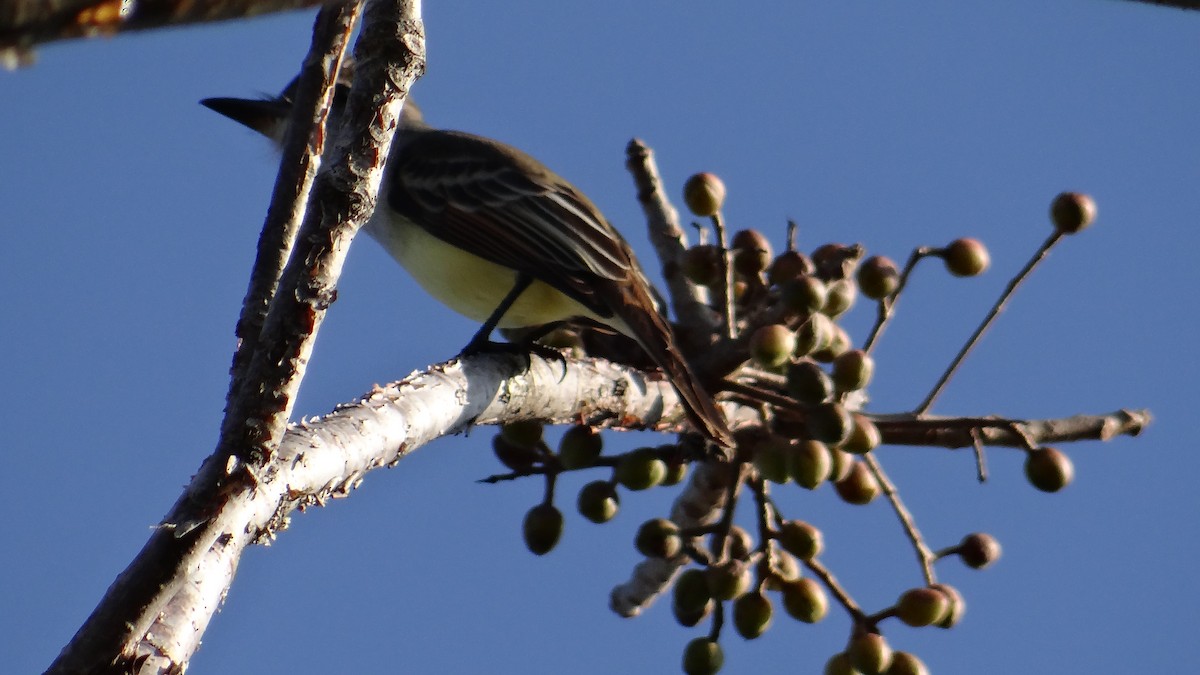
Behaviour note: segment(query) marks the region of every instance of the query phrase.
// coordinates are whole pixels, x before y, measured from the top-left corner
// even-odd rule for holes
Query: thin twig
[[[865,352],[870,353],[884,330],[894,315],[896,303],[907,286],[910,276],[913,272],[917,263],[922,259],[931,255],[935,249],[928,247],[919,247],[913,250],[900,275],[896,290],[891,294],[877,301],[878,311],[876,320],[864,343],[862,348]]]
[[[862,457],[864,462],[875,477],[901,523],[917,555],[927,586],[936,583],[932,563],[935,558],[933,553],[925,543],[910,512],[906,508],[895,487],[877,460],[871,452]]]
[[[1063,236],[1063,231],[1055,229],[1054,233],[1043,243],[1018,274],[1009,282],[1004,291],[972,335],[963,346],[924,400],[914,411],[918,416],[928,411],[965,358],[974,348],[984,333],[1003,309],[1012,295],[1033,270],[1044,258],[1049,251]]]

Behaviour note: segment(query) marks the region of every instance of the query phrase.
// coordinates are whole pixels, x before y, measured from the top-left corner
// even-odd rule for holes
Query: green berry
[[[615,516],[619,509],[619,497],[611,482],[598,480],[586,484],[580,491],[577,504],[579,513],[590,521],[599,524],[607,522]]]
[[[798,520],[790,520],[784,522],[777,533],[776,538],[784,549],[801,560],[810,561],[819,555],[823,548],[823,536],[820,530],[808,523]]]
[[[771,623],[773,610],[770,600],[760,591],[743,595],[735,600],[733,606],[733,620],[736,629],[741,636],[748,640],[757,638],[765,632]]]
[[[778,368],[789,361],[797,344],[797,338],[795,333],[782,324],[771,324],[757,328],[751,337],[749,345],[751,356],[762,365],[769,368]]]
[[[910,589],[902,594],[896,605],[896,615],[906,624],[913,627],[922,627],[941,622],[950,610],[950,600],[945,594],[934,588],[925,587]]]
[[[836,446],[841,444],[848,438],[853,427],[853,419],[849,411],[842,404],[830,402],[816,405],[809,409],[806,421],[806,427],[810,437],[831,446]]]
[[[774,483],[780,484],[788,482],[789,478],[788,461],[788,456],[792,444],[790,440],[776,435],[772,435],[764,438],[753,447],[753,463],[763,478]]]
[[[851,639],[847,647],[850,662],[855,669],[867,675],[877,675],[884,672],[890,667],[893,655],[890,647],[881,635],[867,632],[858,634]]]
[[[502,426],[500,432],[505,439],[515,445],[527,447],[533,447],[542,440],[543,430],[543,424],[536,420],[523,420],[509,423]]]
[[[809,439],[800,441],[789,449],[787,456],[787,471],[790,477],[799,485],[810,490],[814,489],[829,478],[832,470],[832,458],[828,447],[819,441]]]
[[[726,196],[726,187],[719,177],[712,173],[704,172],[695,174],[686,181],[684,188],[684,201],[691,212],[697,216],[704,217],[709,217],[718,213],[722,206]]]
[[[882,438],[877,426],[868,418],[860,413],[852,413],[854,423],[850,435],[840,448],[854,454],[864,454],[872,450],[881,443]]]
[[[722,650],[717,642],[702,637],[691,640],[685,648],[682,667],[685,675],[713,675],[722,669],[724,658]]]
[[[615,478],[622,485],[628,489],[636,491],[644,490],[661,484],[667,473],[666,463],[658,457],[655,449],[646,447],[635,450],[621,457],[615,469]]]
[[[644,522],[639,528],[635,537],[635,547],[642,555],[652,558],[671,558],[679,554],[682,548],[682,543],[679,533],[679,528],[674,522],[661,518],[655,518]]]
[[[862,349],[853,349],[840,354],[833,360],[831,378],[838,392],[846,392],[860,390],[868,385],[872,377],[874,369],[874,359]]]
[[[793,581],[786,581],[781,584],[781,595],[784,608],[789,615],[798,620],[807,623],[815,623],[821,621],[828,612],[828,599],[822,587],[815,581],[809,578],[800,578]]]
[[[805,359],[788,365],[786,372],[787,391],[799,402],[810,405],[824,402],[832,396],[834,389],[833,381],[818,364],[810,360]]]
[[[590,426],[584,425],[576,425],[567,430],[564,434],[559,446],[559,457],[564,469],[571,470],[592,466],[600,455],[602,450],[602,439],[598,430]]]
[[[783,308],[792,314],[811,314],[821,311],[826,305],[828,298],[828,290],[826,284],[815,276],[809,275],[801,275],[783,282],[780,288],[780,302]]]
[[[839,279],[830,283],[827,288],[826,302],[820,311],[830,317],[835,318],[843,314],[852,307],[857,295],[857,285],[849,279]]]
[[[681,610],[692,613],[702,610],[713,600],[706,573],[699,569],[693,567],[686,570],[680,574],[675,583],[673,590],[673,604]]]
[[[749,588],[752,581],[749,568],[743,561],[730,559],[711,566],[706,570],[710,591],[714,599],[721,601],[733,600],[746,592]]]
[[[559,510],[550,504],[540,504],[532,508],[526,515],[523,524],[523,534],[527,548],[536,555],[544,555],[555,547],[562,535],[564,522],[563,516]]]
[[[525,445],[519,445],[507,439],[504,434],[500,433],[493,437],[492,441],[493,451],[498,460],[507,467],[515,471],[526,471],[541,459],[541,455],[535,448]]]
[[[892,663],[886,672],[886,675],[929,675],[928,669],[922,661],[914,655],[908,652],[896,651],[893,655]]]

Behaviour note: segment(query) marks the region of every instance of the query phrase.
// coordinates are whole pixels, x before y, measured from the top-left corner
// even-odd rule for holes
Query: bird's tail
[[[635,340],[664,372],[680,397],[692,424],[699,432],[723,447],[732,448],[734,441],[723,415],[691,370],[678,347],[669,323],[654,309],[655,304],[642,284],[623,284],[621,290],[627,299],[616,313],[627,329],[622,331]]]

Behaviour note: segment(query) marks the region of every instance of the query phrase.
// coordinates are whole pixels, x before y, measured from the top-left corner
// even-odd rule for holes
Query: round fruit
[[[1096,205],[1090,196],[1084,194],[1072,192],[1065,192],[1058,195],[1051,204],[1051,220],[1059,231],[1066,234],[1074,234],[1090,226],[1096,215]]]
[[[776,368],[788,362],[797,344],[796,334],[785,326],[781,324],[771,324],[760,327],[752,334],[749,345],[751,356],[761,364],[769,368]]]
[[[590,426],[584,425],[577,425],[572,427],[565,432],[559,445],[559,459],[565,469],[572,470],[592,466],[600,455],[602,450],[602,439],[598,430]]]
[[[817,556],[823,548],[823,536],[820,530],[808,523],[798,520],[784,521],[776,537],[782,547],[790,553],[802,560],[811,560]]]
[[[890,647],[882,636],[876,633],[862,633],[852,638],[847,647],[851,665],[857,670],[867,675],[877,675],[884,672],[890,667],[893,655]]]
[[[652,448],[647,447],[635,450],[621,457],[616,467],[614,474],[617,481],[628,489],[637,491],[647,489],[659,485],[666,478],[667,468],[665,462],[658,457],[656,451]]]
[[[829,293],[826,284],[815,276],[807,275],[801,275],[785,281],[780,288],[780,301],[784,309],[795,314],[809,314],[821,311],[826,305]]]
[[[713,675],[722,669],[724,658],[722,650],[718,643],[707,638],[702,637],[691,640],[686,646],[683,657],[683,671],[688,675]]]
[[[551,504],[540,504],[532,508],[526,515],[523,524],[523,534],[527,548],[536,555],[544,555],[553,549],[562,535],[564,521],[562,513]]]
[[[820,311],[830,317],[835,318],[843,314],[853,306],[857,293],[857,288],[854,282],[848,279],[840,279],[829,283],[825,304]]]
[[[850,661],[849,654],[842,652],[831,657],[827,662],[824,669],[824,675],[863,675],[855,670]]]
[[[679,533],[679,527],[673,522],[663,518],[655,518],[644,522],[639,528],[635,537],[635,546],[638,551],[647,557],[656,558],[670,558],[678,555],[682,548],[682,543]]]
[[[860,413],[852,413],[854,425],[849,437],[840,448],[845,451],[856,454],[864,454],[872,450],[880,444],[882,440],[878,427],[868,418]]]
[[[1074,472],[1073,465],[1070,459],[1063,453],[1053,447],[1041,447],[1029,452],[1024,466],[1027,479],[1036,488],[1045,492],[1056,492],[1064,488],[1072,481]]]
[[[523,420],[506,424],[501,427],[500,433],[505,439],[515,445],[526,447],[532,447],[542,440],[543,426],[541,422],[536,420]]]
[[[912,654],[907,652],[898,651],[893,654],[892,664],[886,672],[886,675],[929,675],[928,669],[925,665],[919,658]]]
[[[897,603],[896,612],[898,617],[906,624],[913,627],[920,627],[938,623],[945,618],[950,609],[950,600],[945,594],[936,589],[926,587],[910,589],[903,593]]]
[[[959,556],[966,565],[975,569],[985,568],[997,560],[1001,554],[1001,547],[998,541],[990,535],[985,533],[973,533],[966,536],[959,545]]]
[[[877,497],[880,491],[879,484],[866,466],[861,462],[853,462],[848,475],[843,479],[835,483],[835,490],[842,499],[848,503],[859,505],[864,505],[869,503]]]
[[[944,258],[947,269],[955,276],[964,277],[976,276],[986,271],[990,264],[990,257],[986,248],[980,241],[970,238],[961,238],[949,243],[944,252]]]
[[[771,245],[765,236],[757,230],[742,230],[734,235],[731,244],[734,254],[734,266],[736,271],[747,277],[754,277],[766,270],[772,259]]]
[[[807,578],[802,578],[792,581],[783,582],[781,590],[782,600],[786,612],[795,619],[807,623],[816,623],[824,618],[828,609],[828,599],[822,587],[814,580]]]
[[[674,605],[681,610],[689,612],[696,612],[704,609],[707,604],[711,602],[712,598],[705,572],[696,568],[689,568],[680,574],[674,585],[673,594]]]
[[[772,285],[781,286],[788,281],[804,275],[812,274],[815,269],[812,262],[804,253],[795,250],[782,252],[772,263],[768,273],[768,280]]]
[[[741,636],[748,640],[757,638],[765,632],[771,623],[773,611],[770,601],[765,595],[760,592],[744,594],[733,602],[733,620],[736,629]]]
[[[598,524],[607,522],[615,516],[619,509],[619,497],[611,482],[598,480],[586,484],[580,491],[577,504],[579,513],[590,521]]]
[[[832,459],[829,449],[825,444],[815,440],[802,440],[790,448],[787,454],[787,473],[797,484],[810,490],[814,489],[829,478],[832,470]]]
[[[941,628],[949,629],[956,625],[961,619],[965,611],[965,601],[957,590],[952,586],[940,583],[931,585],[930,588],[935,589],[946,595],[950,602],[950,606],[949,610],[943,618],[936,625]]]
[[[513,471],[526,471],[542,458],[538,451],[532,447],[525,445],[519,445],[507,439],[504,434],[500,433],[493,437],[492,444],[494,453],[498,460]]]
[[[722,206],[726,195],[726,187],[719,177],[712,173],[704,172],[695,174],[686,181],[684,188],[684,200],[691,213],[701,217],[708,217],[717,214]]]
[[[829,402],[816,405],[809,409],[806,421],[806,427],[810,437],[831,446],[838,446],[848,438],[853,427],[853,419],[849,411],[842,404]]]
[[[874,359],[862,349],[854,349],[842,353],[833,360],[831,377],[838,392],[856,391],[866,387],[872,377],[874,369]]]
[[[895,263],[890,259],[884,256],[873,256],[865,261],[857,272],[859,287],[863,294],[872,299],[877,300],[890,296],[899,288],[900,278],[900,273]]]
[[[786,373],[786,379],[788,391],[797,401],[810,405],[825,402],[833,394],[834,388],[832,378],[816,363],[808,359],[789,364]]]
[[[779,484],[786,483],[789,479],[788,455],[792,444],[790,440],[776,435],[772,435],[763,439],[754,446],[753,455],[753,462],[762,477],[767,480]]]
[[[731,600],[743,594],[749,589],[752,580],[748,566],[740,560],[727,560],[707,568],[707,575],[710,591],[714,599],[721,601]]]

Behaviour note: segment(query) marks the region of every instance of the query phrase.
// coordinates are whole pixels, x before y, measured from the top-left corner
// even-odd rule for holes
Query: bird
[[[434,299],[483,325],[461,353],[468,355],[486,349],[493,329],[513,329],[575,321],[599,324],[633,339],[663,372],[679,396],[692,427],[708,439],[724,447],[733,447],[733,438],[722,413],[689,367],[669,322],[659,313],[650,284],[628,243],[581,190],[521,150],[495,140],[464,132],[437,129],[426,123],[419,107],[410,99],[405,102],[382,179],[379,203],[364,228]],[[259,99],[209,97],[199,103],[281,144],[289,116],[296,79],[278,96]],[[338,83],[329,123],[335,124],[348,96],[348,84]]]

